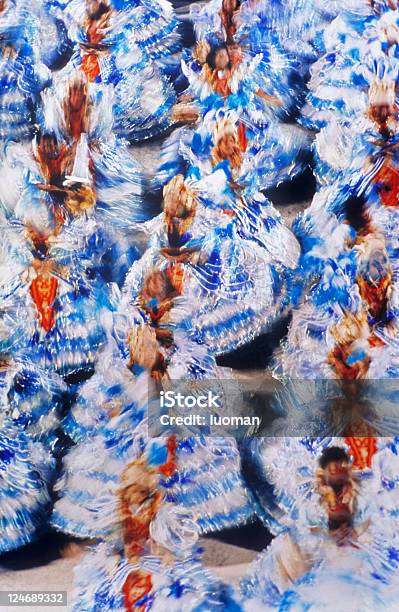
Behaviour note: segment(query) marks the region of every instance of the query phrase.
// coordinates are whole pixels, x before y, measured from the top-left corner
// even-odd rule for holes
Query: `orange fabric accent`
[[[214,88],[215,92],[222,96],[223,97],[227,97],[230,95],[231,91],[229,87],[228,81],[228,77],[224,77],[222,78],[218,78],[213,81]]]
[[[129,559],[135,558],[139,556],[143,553],[144,547],[150,536],[150,524],[156,513],[159,505],[160,497],[159,493],[153,496],[150,504],[144,507],[137,514],[131,515],[130,503],[128,499],[122,499],[119,507],[119,511],[123,521],[123,536],[126,554]]]
[[[122,592],[124,597],[124,603],[126,612],[144,612],[146,609],[146,604],[135,605],[136,603],[151,592],[153,586],[152,583],[152,578],[150,574],[144,574],[140,572],[132,572],[127,577],[122,588]]]
[[[87,29],[87,37],[89,42],[93,44],[97,44],[101,42],[101,41],[104,37],[104,34],[98,21],[90,21],[89,25]],[[101,24],[104,25],[106,24]]]
[[[224,209],[226,210],[222,210],[222,213],[231,217],[233,217],[237,214],[236,213],[234,210],[228,209]]]
[[[170,281],[176,292],[180,295],[182,295],[184,291],[184,267],[178,264],[177,265],[173,265],[167,268],[166,273]]]
[[[164,464],[160,466],[159,470],[162,475],[169,477],[173,475],[176,470],[176,453],[177,445],[175,435],[168,438],[167,444],[168,454],[167,460]]]
[[[345,437],[345,441],[349,447],[349,451],[353,459],[353,466],[357,469],[362,470],[371,468],[373,457],[378,450],[376,438],[374,437]],[[367,427],[370,431],[371,434],[373,430],[371,427],[367,425]]]
[[[100,66],[97,55],[93,53],[88,53],[83,56],[81,64],[81,69],[86,75],[89,81],[93,82],[101,73]]]
[[[390,279],[384,278],[381,279],[377,286],[371,285],[365,281],[361,276],[358,280],[358,285],[362,299],[366,301],[370,313],[373,317],[381,319],[387,308],[387,290],[390,283]]]
[[[54,303],[56,296],[58,285],[57,279],[52,276],[48,277],[46,276],[38,275],[37,278],[32,281],[30,287],[30,293],[38,311],[40,325],[47,333],[51,330],[55,323],[55,318]]]
[[[387,163],[385,162],[373,179],[374,183],[381,183],[378,189],[381,202],[384,206],[391,207],[396,207],[399,203],[399,171]]]
[[[370,347],[377,347],[384,346],[384,343],[381,339],[374,335],[371,335],[368,339],[368,343]]]
[[[211,78],[212,86],[215,92],[223,97],[227,97],[231,94],[231,90],[229,86],[230,72],[226,70],[226,76],[220,77],[218,76],[218,72],[214,71]]]
[[[241,121],[238,126],[238,140],[240,147],[242,151],[246,151],[247,147],[246,129],[244,124]]]

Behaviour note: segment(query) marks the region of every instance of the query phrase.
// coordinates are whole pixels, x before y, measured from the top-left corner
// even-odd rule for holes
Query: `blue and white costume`
[[[50,497],[48,487],[48,479],[55,467],[50,464],[53,460],[39,443],[30,441],[21,427],[3,416],[1,420],[0,465],[0,521],[3,533],[0,546],[1,553],[20,547],[36,539],[45,526],[50,512]]]
[[[40,60],[35,44],[35,39],[37,32],[34,20],[25,8],[11,2],[0,15],[0,31],[2,42],[0,50],[0,77],[1,81],[0,104],[0,139],[3,147],[6,142],[23,142],[31,139],[36,123],[36,106],[39,100],[40,92],[50,84],[51,79],[49,70]]]
[[[165,227],[165,216],[161,214],[144,226],[150,238],[148,249],[141,259],[135,262],[127,276],[123,291],[126,301],[136,303],[144,279],[155,264],[166,271],[178,254],[165,255],[164,249],[193,249],[194,255],[181,264],[183,270],[184,286],[183,293],[187,303],[192,304],[192,312],[186,316],[184,327],[195,342],[203,343],[215,354],[225,353],[249,341],[257,334],[268,327],[285,309],[287,281],[299,258],[299,245],[270,202],[259,192],[247,197],[234,193],[226,183],[226,174],[222,164],[209,176],[202,180],[187,179],[186,184],[198,201],[192,223],[176,243]]]
[[[261,132],[249,122],[242,123],[238,112],[215,107],[209,110],[201,117],[201,123],[196,129],[182,128],[178,129],[164,142],[161,153],[161,164],[152,183],[157,187],[164,184],[177,173],[187,172],[201,178],[209,176],[220,167],[225,171],[227,177],[249,193],[273,188],[301,173],[307,165],[307,150],[311,144],[309,134],[299,126],[272,121],[265,125]],[[240,159],[233,165],[227,154],[223,160],[217,150],[220,143],[226,135],[232,137]]]
[[[60,421],[66,394],[66,386],[57,375],[42,371],[20,354],[1,374],[1,384],[7,397],[7,407],[6,414],[9,420],[24,430],[28,438],[41,443],[47,450],[56,452],[58,449]]]
[[[1,342],[2,352],[28,350],[37,364],[66,376],[85,371],[93,366],[96,352],[104,341],[105,334],[96,314],[96,308],[107,307],[109,303],[99,284],[90,279],[86,271],[88,264],[83,251],[78,257],[75,247],[82,249],[84,242],[79,242],[79,228],[73,226],[63,232],[62,238],[53,242],[51,247],[44,256],[24,236],[22,231],[16,232],[9,222],[4,220],[2,225],[4,238],[3,247],[2,268],[8,272],[2,278],[1,293],[4,310],[2,318],[10,333]]]
[[[60,412],[64,388],[61,382],[54,376],[47,381],[42,372],[36,369],[30,360],[25,357],[12,361],[9,356],[3,354],[0,379],[0,520],[3,534],[0,545],[0,552],[3,553],[27,544],[37,538],[45,530],[51,509],[50,491],[55,475],[56,460],[52,451],[56,450]]]
[[[162,469],[162,463],[166,458],[165,442],[153,440],[147,448],[145,461],[152,470],[148,481],[142,484],[148,492],[147,501],[138,507],[133,520],[140,519],[141,512],[148,507],[150,514],[143,523],[148,530],[139,530],[137,539],[131,544],[136,552],[132,554],[126,540],[129,535],[129,515],[125,514],[122,522],[115,513],[108,515],[109,535],[105,541],[89,552],[78,567],[74,596],[74,610],[98,610],[111,607],[122,611],[143,603],[148,609],[161,611],[167,607],[177,611],[199,609],[239,611],[231,589],[225,586],[202,567],[197,547],[198,529],[191,514],[170,504],[167,499],[167,489],[162,481],[162,476],[156,484],[156,468]],[[122,477],[134,487],[138,485],[134,478],[143,471],[143,460],[139,465],[133,461],[125,467]],[[153,494],[162,496],[158,509],[154,512],[152,498]],[[149,536],[159,551],[154,554],[149,547]],[[115,499],[120,496],[119,492],[114,494]],[[134,505],[134,493],[131,498]]]
[[[115,385],[103,377],[98,418],[93,413],[97,403],[88,406],[89,428],[98,434],[91,438],[80,409],[72,413],[80,419],[71,424],[72,432],[82,443],[70,450],[64,460],[64,472],[57,485],[61,497],[55,506],[52,522],[55,527],[79,537],[101,537],[104,533],[104,519],[113,510],[108,501],[117,485],[118,477],[126,462],[133,459],[145,449],[147,443],[143,436],[147,429],[147,418],[153,418],[155,408],[151,408],[151,403],[157,396],[155,382],[149,371],[134,365],[130,381],[128,372],[117,375]],[[176,471],[173,476],[164,478],[168,501],[180,508],[190,509],[201,531],[205,533],[247,521],[253,514],[252,499],[243,484],[240,474],[239,454],[234,439],[192,437],[178,441],[176,452]],[[169,322],[173,333],[173,345],[163,350],[163,358],[167,366],[167,375],[172,380],[202,380],[209,378],[216,380],[220,374],[211,356],[207,354],[206,348],[189,340],[179,319],[179,312],[185,307],[177,303],[177,315]],[[136,309],[128,306],[119,314],[115,331],[123,353],[128,357],[128,344],[132,322],[136,320],[139,327],[143,324],[143,315]],[[101,427],[105,420],[107,408],[110,419]],[[87,389],[83,387],[81,396],[83,401]],[[105,509],[99,513],[95,509],[100,506]],[[90,381],[86,387],[90,394]]]
[[[339,545],[328,535],[325,510],[321,507],[312,477],[312,465],[315,473],[315,463],[303,445],[302,456],[302,478],[297,482],[291,509],[292,525],[274,540],[270,547],[258,557],[242,584],[243,610],[258,610],[281,608],[288,610],[319,609],[353,609],[394,608],[394,601],[397,594],[397,550],[396,539],[393,535],[395,520],[389,512],[397,505],[396,486],[393,481],[390,491],[384,484],[384,469],[387,470],[387,479],[391,477],[397,440],[380,442],[380,449],[374,457],[372,474],[359,474],[354,524],[360,535],[351,543]],[[288,470],[280,472],[280,484],[283,491],[282,480],[288,477]],[[298,446],[298,458],[302,452]]]
[[[109,11],[109,23],[99,28],[92,41],[88,32],[90,20],[85,12],[85,4],[79,0],[68,4],[65,9],[74,26],[68,31],[76,49],[69,63],[62,74],[70,74],[77,69],[86,75],[91,89],[95,90],[100,83],[109,86],[113,93],[112,103],[115,133],[132,141],[139,141],[159,135],[171,126],[170,112],[175,99],[175,94],[172,84],[152,56],[161,57],[163,50],[157,50],[156,43],[158,32],[146,39],[145,30],[138,30],[143,11],[139,8],[142,3],[130,7],[128,3],[106,6]],[[152,17],[163,13],[156,7],[151,9]],[[153,20],[148,14],[150,30]],[[134,13],[136,9],[140,12],[134,18]],[[173,34],[175,22],[171,28]],[[144,40],[139,40],[142,33]]]

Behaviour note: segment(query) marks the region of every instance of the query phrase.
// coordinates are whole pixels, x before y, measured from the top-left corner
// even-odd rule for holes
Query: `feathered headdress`
[[[220,139],[227,135],[233,135],[238,141],[238,131],[236,121],[236,117],[232,114],[227,114],[219,118],[218,117],[215,127],[213,131],[213,139],[216,145]]]
[[[181,202],[186,214],[195,211],[197,204],[197,198],[193,189],[185,183],[184,177],[182,174],[178,174],[170,180],[164,188],[163,193],[164,202],[165,201],[174,196],[180,200]]]
[[[396,81],[398,77],[398,68],[391,58],[384,55],[377,58],[369,58],[366,62],[363,68],[363,75],[369,84],[368,93],[369,103],[376,106],[383,105],[387,105],[391,106],[395,104],[396,94],[395,90],[396,86]]]
[[[193,52],[193,56],[200,64],[204,64],[206,63],[206,59],[211,49],[211,45],[205,39],[198,42]]]
[[[395,81],[384,79],[375,78],[370,85],[368,92],[368,96],[370,104],[376,106],[384,106],[382,105],[393,106],[395,103],[395,88],[396,84]]]

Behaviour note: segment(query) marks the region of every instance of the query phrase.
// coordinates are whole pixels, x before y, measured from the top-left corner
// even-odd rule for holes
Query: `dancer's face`
[[[171,217],[180,217],[183,215],[185,208],[184,204],[180,190],[176,189],[168,193],[168,194],[164,199],[164,211],[166,216]]]
[[[389,118],[394,115],[394,110],[391,105],[387,104],[380,105],[371,105],[370,110],[370,115],[375,122],[380,125],[385,125]]]
[[[215,66],[217,70],[224,70],[229,66],[230,60],[228,53],[226,49],[221,49],[216,53],[215,60]]]
[[[86,6],[87,14],[90,16],[94,15],[98,10],[99,8],[100,2],[97,0],[86,0]]]
[[[324,469],[324,475],[326,483],[331,486],[343,486],[349,481],[350,475],[350,464],[345,460],[341,460],[339,461],[331,461]]]
[[[160,302],[161,301],[166,298],[168,289],[166,280],[164,274],[160,271],[156,271],[149,276],[146,281],[143,290],[143,296],[145,300],[149,300],[153,298],[157,298]]]
[[[107,7],[107,4],[101,0],[86,0],[86,5],[87,15],[92,19],[98,19]]]
[[[232,134],[226,134],[219,140],[218,145],[220,155],[224,159],[229,159],[236,152],[237,146],[236,137]]]
[[[66,209],[72,214],[77,215],[82,213],[88,210],[94,206],[96,201],[95,194],[93,190],[90,186],[80,185],[69,191],[65,199],[64,204]]]
[[[238,4],[237,0],[223,0],[223,9],[228,13],[232,13],[237,10],[238,6]]]
[[[44,135],[40,141],[40,147],[42,151],[45,158],[53,160],[57,158],[59,154],[59,149],[57,141],[54,137]]]

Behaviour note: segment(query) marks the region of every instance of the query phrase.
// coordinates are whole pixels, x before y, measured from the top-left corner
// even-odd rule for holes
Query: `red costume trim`
[[[177,444],[175,436],[172,436],[168,438],[167,444],[168,454],[167,460],[164,464],[160,466],[159,470],[161,474],[169,478],[173,475],[177,468],[176,461],[176,454]]]
[[[30,287],[30,293],[38,311],[39,321],[43,329],[47,332],[51,330],[55,323],[55,317],[54,302],[56,297],[58,286],[58,280],[52,276],[48,276],[38,275],[37,278],[32,281]]]
[[[211,83],[214,91],[223,97],[226,98],[231,94],[231,90],[229,84],[230,78],[231,76],[230,71],[225,70],[226,75],[220,78],[216,69],[211,76]]]
[[[376,286],[370,284],[362,277],[357,279],[358,284],[361,296],[367,303],[370,314],[375,318],[381,319],[385,313],[387,308],[387,290],[390,284],[390,278],[382,278]]]
[[[126,612],[145,612],[146,608],[146,603],[136,604],[151,592],[153,586],[152,583],[152,578],[150,574],[142,574],[139,572],[133,572],[128,575],[122,588],[122,592],[124,597],[124,603]]]
[[[173,265],[167,268],[166,273],[167,276],[176,292],[180,295],[182,295],[184,291],[184,266],[177,264],[178,265]]]
[[[241,122],[239,122],[238,127],[238,140],[240,147],[243,152],[246,151],[247,147],[246,129],[244,124]]]
[[[94,53],[88,53],[83,56],[81,64],[81,69],[85,74],[90,82],[92,82],[101,74],[100,66],[97,55]]]
[[[390,207],[394,207],[398,206],[399,194],[399,171],[387,163],[384,164],[374,177],[373,181],[381,184],[378,188],[380,200],[384,206]]]
[[[360,470],[371,469],[373,456],[375,455],[378,449],[377,445],[377,441],[375,437],[346,437],[345,441],[349,448],[349,452],[353,459],[353,468]],[[373,429],[369,425],[365,424],[370,433],[373,433]]]

